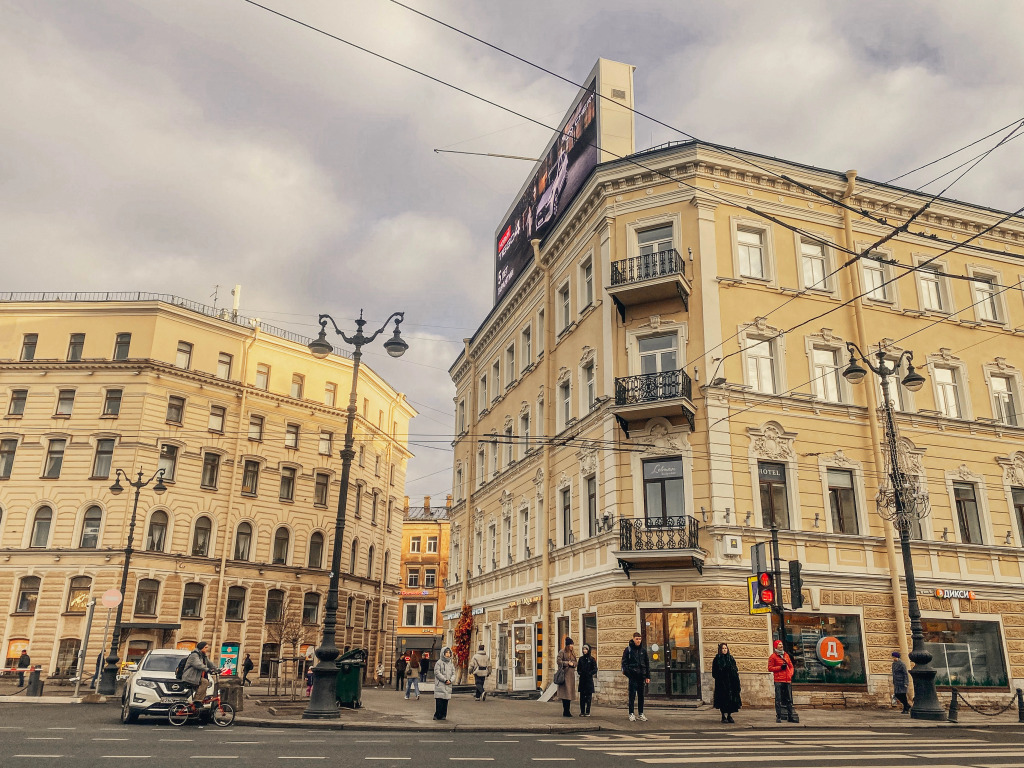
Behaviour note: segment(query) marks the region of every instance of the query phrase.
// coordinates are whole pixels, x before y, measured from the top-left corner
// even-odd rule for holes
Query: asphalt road
[[[789,726],[706,733],[660,733],[641,726],[630,732],[569,735],[371,731],[318,731],[189,725],[179,728],[157,720],[126,726],[119,724],[117,707],[96,705],[0,705],[0,764],[5,768],[29,766],[146,766],[197,766],[207,763],[284,768],[324,765],[365,766],[405,765],[454,768],[461,765],[485,764],[514,766],[549,763],[571,763],[591,767],[666,765],[750,768],[757,765],[844,768],[927,766],[931,768],[1024,768],[1021,728],[923,728],[875,730],[824,730]]]

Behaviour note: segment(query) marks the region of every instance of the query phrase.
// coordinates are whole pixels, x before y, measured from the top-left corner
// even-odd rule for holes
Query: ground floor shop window
[[[652,697],[683,698],[700,698],[700,672],[697,615],[696,609],[673,609],[669,610],[641,610],[642,641],[647,651],[651,670],[651,679],[648,691]]]
[[[939,685],[955,686],[1008,687],[1008,680],[1000,635],[1000,628],[998,622],[972,621],[953,619],[921,619],[926,647],[933,655],[932,665],[937,671],[935,682]]]
[[[821,614],[807,615],[786,613],[787,646],[794,665],[794,683],[816,683],[854,685],[866,685],[864,649],[859,616],[844,614]]]
[[[67,638],[60,641],[58,650],[58,654],[56,662],[55,675],[59,676],[72,675],[77,667],[77,659],[81,644],[80,640],[75,638]]]
[[[589,613],[582,616],[582,642],[590,647],[592,655],[597,659],[598,653],[597,628],[597,613]],[[583,651],[581,646],[580,652]]]

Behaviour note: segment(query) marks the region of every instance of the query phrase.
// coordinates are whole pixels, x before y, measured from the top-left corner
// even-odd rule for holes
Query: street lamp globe
[[[867,374],[867,370],[859,365],[851,353],[851,356],[848,367],[844,370],[843,375],[846,380],[853,384],[859,384]]]
[[[925,379],[921,374],[917,373],[913,364],[908,364],[908,373],[901,383],[907,389],[912,392],[916,392],[920,390],[925,383]]]
[[[156,494],[161,495],[167,491],[167,486],[163,482],[163,473],[162,470],[155,485],[153,489]]]
[[[326,338],[326,334],[325,329],[321,326],[321,330],[317,338],[309,343],[308,347],[315,358],[319,359],[323,359],[333,352],[333,346]]]
[[[117,495],[121,494],[124,490],[123,486],[120,483],[120,475],[118,475],[115,480],[115,483],[111,486],[110,486],[109,490],[113,495]]]
[[[390,356],[394,358],[401,357],[408,348],[408,344],[400,337],[400,331],[396,325],[393,337],[384,342],[383,346]]]

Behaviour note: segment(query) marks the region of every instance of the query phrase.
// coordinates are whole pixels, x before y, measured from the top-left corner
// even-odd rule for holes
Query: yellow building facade
[[[780,526],[781,557],[803,563],[803,608],[786,612],[786,634],[795,659],[797,703],[888,702],[890,652],[907,649],[909,630],[898,540],[876,509],[876,494],[886,483],[878,379],[854,387],[841,375],[848,359],[846,341],[894,359],[907,348],[927,382],[916,394],[898,386],[892,391],[902,460],[928,498],[930,513],[915,528],[912,547],[927,647],[934,653],[940,688],[951,683],[1003,699],[1024,681],[1024,548],[1024,418],[1020,414],[1024,364],[1024,222],[998,211],[858,179],[855,172],[831,171],[701,142],[681,142],[598,164],[545,237],[533,240],[533,259],[492,310],[450,370],[457,389],[449,603],[472,605],[479,637],[493,654],[497,689],[531,691],[550,681],[555,653],[566,635],[593,646],[599,663],[598,700],[623,701],[626,691],[618,660],[634,630],[641,630],[653,665],[651,695],[669,702],[711,698],[710,667],[719,642],[728,642],[739,664],[746,702],[771,702],[766,662],[779,620],[749,610],[750,546],[767,541],[772,519]],[[846,657],[835,667],[818,652],[822,638],[840,641]],[[632,104],[632,92],[600,93]]]
[[[163,468],[166,494],[154,494],[155,482],[140,492],[123,619],[120,657],[135,662],[149,649],[210,642],[222,666],[234,666],[250,653],[259,676],[277,675],[277,659],[305,657],[319,640],[329,577],[352,365],[341,353],[316,361],[300,336],[172,296],[143,294],[7,294],[0,297],[0,584],[7,609],[0,613],[0,641],[9,667],[24,646],[45,675],[68,676],[76,667],[89,602],[120,583],[134,499],[133,489],[116,497],[110,491],[117,469],[146,478]],[[371,368],[361,368],[355,461],[342,554],[339,645],[367,648],[372,656],[387,660],[391,654],[390,629],[397,615],[399,566],[408,426],[416,411]],[[90,675],[103,644],[105,610],[97,606],[84,670]]]
[[[443,645],[442,615],[445,610],[444,584],[448,578],[448,554],[450,547],[449,506],[431,506],[431,497],[425,497],[423,506],[409,506],[407,498],[403,514],[401,561],[401,589],[399,595],[398,626],[395,633],[398,655],[407,655],[414,650],[430,654],[431,664],[438,659]]]

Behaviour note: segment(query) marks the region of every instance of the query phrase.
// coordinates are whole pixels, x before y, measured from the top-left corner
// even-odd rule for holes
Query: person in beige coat
[[[576,673],[577,659],[573,646],[573,639],[566,637],[564,647],[558,654],[556,660],[557,666],[556,677],[560,677],[562,682],[558,682],[556,695],[562,701],[564,717],[572,717],[570,709],[571,704],[576,698]]]

